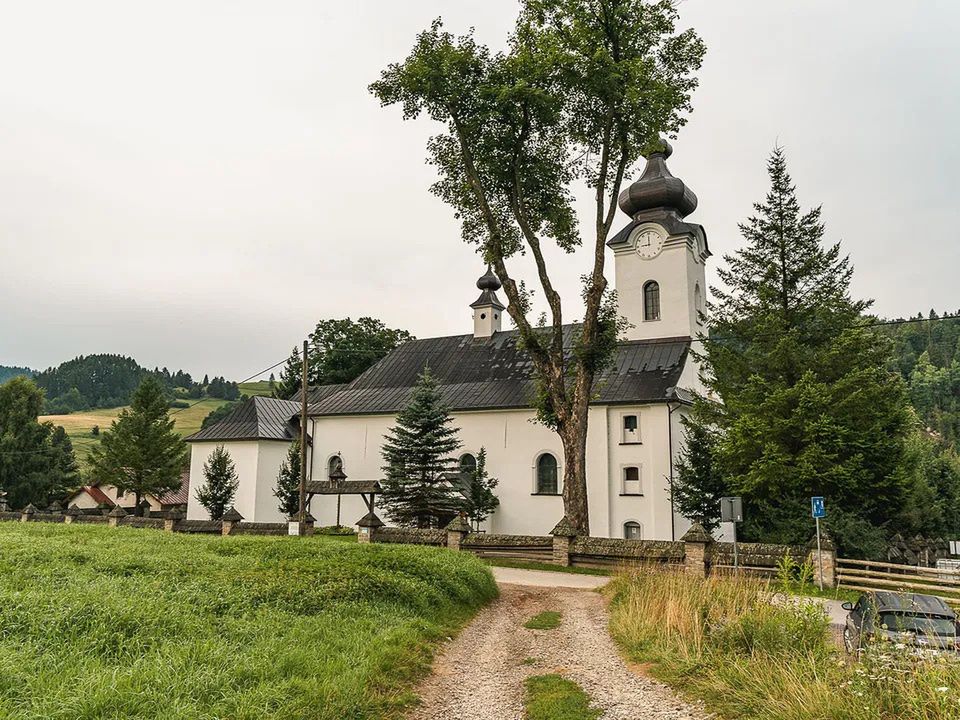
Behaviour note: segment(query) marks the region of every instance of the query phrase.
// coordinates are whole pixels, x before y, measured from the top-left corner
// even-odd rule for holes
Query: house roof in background
[[[348,384],[327,384],[329,385],[309,386],[307,395],[308,405],[317,403],[348,386]],[[298,408],[301,401],[301,391],[299,388],[289,400],[298,403]]]
[[[158,502],[162,505],[185,505],[189,502],[190,479],[189,468],[181,476],[181,486],[176,490],[169,491],[165,493],[158,498]]]
[[[488,338],[475,338],[472,334],[410,341],[399,347],[347,386],[310,405],[309,414],[315,416],[396,413],[406,405],[419,375],[427,365],[439,382],[443,400],[451,410],[531,408],[534,390],[532,361],[518,344],[519,336],[516,330],[499,332]],[[684,337],[620,343],[611,364],[595,381],[595,404],[664,402],[672,398],[667,392],[679,382],[691,340]],[[564,327],[565,345],[572,348],[576,326]]]
[[[299,404],[292,401],[259,396],[254,396],[243,402],[226,418],[185,438],[187,442],[241,440],[293,440],[297,434],[297,425],[295,418],[299,409]]]
[[[71,498],[71,502],[80,492],[85,492],[94,500],[99,504],[105,504],[111,507],[115,504],[98,486],[97,484],[85,486]]]

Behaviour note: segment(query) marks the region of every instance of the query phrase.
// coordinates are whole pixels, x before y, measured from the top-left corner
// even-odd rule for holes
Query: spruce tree
[[[281,372],[279,379],[276,383],[273,392],[273,396],[280,399],[290,399],[302,387],[302,366],[301,351],[294,347]]]
[[[832,527],[842,548],[856,551],[862,527],[878,527],[889,521],[904,491],[897,474],[908,423],[904,383],[886,369],[891,346],[868,328],[863,313],[870,303],[850,298],[852,266],[838,244],[826,245],[820,207],[802,213],[781,148],[775,149],[767,165],[772,186],[763,203],[755,204],[755,215],[739,226],[747,246],[725,259],[728,268],[718,270],[725,289],[713,289],[711,337],[705,340],[706,382],[721,404],[699,399],[699,421],[720,431],[715,456],[733,491],[745,498],[744,538],[780,542],[802,542],[810,537],[809,496],[825,495],[830,507]]]
[[[685,434],[685,446],[679,454],[675,467],[676,472],[673,484],[673,500],[676,511],[686,518],[703,526],[711,534],[719,525],[720,498],[727,494],[727,484],[715,461],[716,441],[716,431],[687,417],[682,417]]]
[[[203,471],[205,482],[195,492],[196,498],[208,512],[212,520],[220,520],[226,512],[232,505],[238,486],[238,478],[234,463],[229,453],[222,445],[218,445],[210,455],[204,464]]]
[[[470,474],[462,509],[476,530],[480,525],[499,505],[499,500],[493,492],[498,484],[498,480],[489,476],[486,466],[486,449],[482,446],[477,456],[476,468]]]
[[[442,527],[461,509],[461,503],[457,493],[446,477],[455,470],[455,461],[450,455],[462,445],[457,438],[458,428],[452,427],[449,412],[443,404],[438,384],[426,368],[414,388],[409,403],[397,416],[397,424],[386,433],[382,450],[385,478],[382,483],[382,502],[392,520],[401,525],[420,527]]]
[[[187,464],[188,452],[187,446],[174,428],[174,422],[167,412],[167,403],[160,381],[154,376],[147,376],[135,392],[130,407],[122,410],[109,429],[102,432],[100,443],[93,448],[90,453],[91,473],[94,479],[114,486],[125,493],[133,492],[138,506],[146,493],[157,496],[181,486],[181,475]]]
[[[278,500],[278,509],[286,518],[299,513],[299,486],[301,462],[299,441],[294,441],[289,448],[285,461],[281,464],[273,494]]]

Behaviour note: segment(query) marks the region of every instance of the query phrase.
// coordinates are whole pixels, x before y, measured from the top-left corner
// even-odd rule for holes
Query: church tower
[[[703,321],[706,297],[705,262],[710,255],[703,227],[683,220],[697,207],[696,194],[667,170],[666,161],[673,152],[667,140],[662,140],[662,149],[649,154],[643,175],[622,192],[618,200],[619,206],[633,221],[607,242],[614,252],[615,280],[620,314],[632,324],[625,333],[628,340],[640,340],[677,337],[695,337],[706,330]]]
[[[496,296],[496,291],[502,287],[501,283],[488,264],[486,273],[478,279],[477,286],[481,291],[480,297],[469,306],[473,309],[474,329],[474,338],[488,338],[501,330],[501,320],[504,307]]]

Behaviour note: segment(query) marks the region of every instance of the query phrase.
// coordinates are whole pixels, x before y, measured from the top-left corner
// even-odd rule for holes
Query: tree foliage
[[[0,385],[0,488],[8,493],[7,500],[11,507],[21,508],[31,503],[45,508],[53,500],[62,501],[68,491],[77,487],[80,482],[71,442],[62,427],[37,420],[43,408],[43,392],[30,378],[18,376]]]
[[[222,445],[218,445],[210,455],[203,466],[204,484],[196,489],[195,496],[199,503],[206,509],[213,520],[220,520],[233,503],[239,483],[234,463],[229,453]]]
[[[887,523],[906,494],[899,470],[910,422],[904,382],[886,369],[891,347],[868,328],[863,313],[869,303],[850,298],[849,289],[853,268],[837,244],[825,244],[820,208],[801,212],[782,149],[776,148],[768,163],[771,187],[764,202],[755,205],[755,215],[739,227],[747,245],[725,259],[728,267],[718,270],[725,287],[713,289],[711,338],[705,341],[706,381],[718,404],[701,397],[697,413],[702,424],[719,429],[715,458],[734,493],[743,495],[745,504],[745,537],[776,542],[803,542],[810,536],[809,496],[822,495],[830,499],[838,542],[845,550],[857,549],[860,539],[852,529],[865,525],[876,528]]]
[[[407,406],[398,413],[396,424],[386,432],[381,453],[384,462],[381,501],[393,521],[401,525],[420,527],[443,527],[461,508],[461,500],[449,480],[455,469],[455,459],[450,455],[462,445],[457,438],[458,429],[452,426],[452,419],[442,401],[438,384],[427,369],[420,376]]]
[[[295,440],[290,446],[286,458],[281,465],[275,485],[273,494],[278,500],[278,510],[287,518],[299,513],[299,487],[301,463],[300,446],[299,440]]]
[[[486,466],[487,455],[485,447],[481,447],[476,459],[476,468],[469,473],[468,481],[465,487],[464,499],[462,503],[462,510],[468,519],[476,529],[494,512],[499,505],[499,500],[494,492],[498,484],[498,480],[489,476]]]
[[[470,33],[458,37],[444,30],[439,19],[418,36],[409,57],[386,68],[371,89],[384,105],[400,105],[406,120],[424,114],[445,128],[428,142],[428,157],[441,176],[431,190],[451,206],[462,225],[462,235],[494,266],[509,302],[507,310],[532,361],[539,386],[540,415],[560,434],[564,449],[564,501],[567,517],[583,533],[589,532],[584,461],[588,406],[595,376],[611,356],[617,324],[602,312],[611,299],[604,273],[605,244],[612,226],[623,181],[642,154],[653,147],[661,133],[674,134],[682,126],[705,49],[694,31],[674,32],[678,14],[673,2],[632,0],[522,0],[518,19],[505,51],[497,53],[478,43]],[[564,344],[564,309],[549,273],[544,245],[550,242],[569,254],[585,243],[572,205],[574,183],[585,182],[595,195],[594,225],[586,236],[591,258],[583,277],[584,310],[573,347]],[[530,253],[549,312],[549,324],[540,329],[530,320],[531,294],[511,270],[519,253]]]
[[[90,453],[91,473],[96,480],[112,485],[124,492],[134,492],[138,506],[145,493],[157,495],[180,487],[182,473],[187,463],[188,451],[186,445],[174,428],[174,421],[168,415],[162,384],[156,377],[148,376],[143,380],[133,396],[130,407],[122,410],[109,429],[102,432],[100,443],[92,448]]]
[[[387,328],[382,321],[369,317],[361,317],[354,321],[349,318],[320,320],[309,337],[309,366],[308,381],[311,386],[346,383],[352,381],[398,346],[415,338],[405,330]],[[289,399],[301,388],[302,369],[301,350],[294,348],[281,373],[279,381],[275,382],[274,397]]]
[[[683,416],[682,421],[684,428],[684,446],[677,459],[675,466],[676,471],[673,486],[673,498],[676,511],[692,521],[700,524],[709,532],[713,532],[719,525],[718,509],[720,505],[720,498],[727,494],[728,486],[725,478],[716,463],[717,430]]]

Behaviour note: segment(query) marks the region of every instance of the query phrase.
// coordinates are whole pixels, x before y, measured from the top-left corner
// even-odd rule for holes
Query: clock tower
[[[686,337],[693,338],[705,330],[704,319],[706,295],[705,263],[710,254],[703,226],[686,222],[685,218],[696,209],[697,199],[693,191],[667,170],[666,161],[673,152],[670,144],[662,139],[662,149],[651,153],[641,176],[620,194],[618,205],[633,220],[607,243],[614,252],[615,280],[620,314],[631,323],[625,335],[628,340]]]

